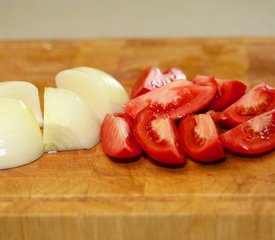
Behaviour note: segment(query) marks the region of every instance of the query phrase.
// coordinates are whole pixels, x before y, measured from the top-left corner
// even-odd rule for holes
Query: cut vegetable
[[[215,81],[214,81],[217,86],[217,90],[216,94],[214,98],[208,107],[208,109],[215,110],[215,111],[219,110],[220,111],[224,109],[232,104],[242,97],[245,93],[247,86],[243,83],[242,82],[237,80],[225,79],[221,80],[221,79],[214,78]],[[211,77],[209,77],[201,75],[197,75],[193,81],[195,84],[202,85],[210,86],[213,85],[213,81],[211,81]]]
[[[176,80],[160,88],[157,88],[151,91],[137,97],[133,99],[124,106],[126,112],[134,119],[140,111],[146,108],[150,108],[153,112],[162,113],[174,120],[183,117],[188,114],[197,112],[205,108],[211,101],[215,95],[216,91],[216,88],[212,86],[200,86],[187,82],[189,81]]]
[[[122,86],[114,79],[109,75],[105,73],[95,69],[82,67],[74,69],[66,70],[59,73],[56,77],[56,83],[57,87],[68,89],[78,94],[83,100],[87,102],[94,113],[101,123],[107,113],[121,112],[123,111],[122,104],[126,103],[129,99],[127,94]]]
[[[127,102],[129,101],[129,97],[127,93],[121,84],[115,79],[110,75],[100,70],[88,67],[78,67],[73,69],[76,70],[86,74],[91,78],[95,79],[100,84],[101,84],[108,96],[111,101],[120,105],[122,105]]]
[[[9,98],[2,98],[0,101],[0,169],[10,168],[27,164],[35,160],[40,157],[43,153],[43,141],[41,132],[37,122],[32,113],[21,100]]]
[[[101,126],[101,145],[104,152],[109,156],[122,159],[135,157],[141,154],[142,150],[138,144],[132,133],[131,128],[132,124],[132,120],[127,114],[123,113],[114,114],[113,115],[107,114]]]
[[[275,107],[271,110],[260,115],[256,116],[226,132],[221,135],[220,138],[225,148],[233,152],[247,155],[260,154],[270,151],[275,150]]]
[[[178,131],[176,125],[172,120],[168,118],[163,114],[154,113],[154,112],[148,109],[143,109],[137,116],[134,123],[133,129],[133,133],[137,141],[142,148],[151,158],[160,163],[177,166],[178,165],[185,165],[186,161],[184,154],[180,151],[178,141]]]
[[[38,90],[36,86],[28,82],[22,81],[7,81],[5,82],[1,82],[0,85],[0,98],[15,98],[23,101],[26,105],[33,113],[40,127],[42,127],[43,123],[42,115],[40,105]]]
[[[209,114],[199,114],[197,115],[189,115],[181,120],[179,127],[179,137],[181,145],[184,151],[190,155],[193,159],[199,162],[212,162],[220,159],[224,157],[225,155],[221,142],[218,137],[218,133],[214,122]]]
[[[57,88],[45,88],[44,101],[44,138],[45,150],[46,152],[53,151],[71,150],[78,149],[88,149],[94,146],[99,142],[100,124],[97,118],[86,102],[85,102],[75,93],[65,89]]]
[[[245,122],[254,117],[275,108],[275,88],[272,87],[264,83],[260,83],[253,88],[249,91],[236,102],[224,110],[223,113],[226,118],[222,123],[223,124],[230,127],[233,127]]]
[[[156,88],[159,88],[166,85],[171,82],[177,80],[186,80],[186,76],[185,75],[180,69],[176,68],[172,68],[164,72],[162,72],[159,68],[155,67],[148,67],[137,80],[134,85],[132,91],[131,98],[134,98],[141,95],[146,93]]]

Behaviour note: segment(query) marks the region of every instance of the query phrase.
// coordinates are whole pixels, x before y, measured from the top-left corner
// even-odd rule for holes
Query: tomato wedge
[[[196,112],[206,107],[211,101],[215,95],[216,88],[212,86],[200,86],[184,81],[177,80],[166,85],[160,88],[155,89],[147,93],[137,97],[131,100],[131,101],[124,105],[125,111],[134,119],[138,113],[145,108],[148,108],[155,112],[164,113],[168,117],[175,120],[180,118],[188,114]]]
[[[135,120],[133,129],[133,133],[136,139],[145,152],[153,159],[158,162],[170,165],[182,165],[186,163],[186,160],[182,152],[179,151],[178,144],[178,134],[176,126],[174,122],[166,117],[162,114],[155,113],[148,109],[143,109],[137,116]]]
[[[242,97],[236,102],[223,111],[223,113],[226,118],[222,123],[230,127],[233,127],[246,121],[252,118],[257,115],[275,108],[275,89],[263,83],[260,83],[253,88]]]
[[[142,74],[138,79],[135,84],[132,90],[131,98],[135,98],[136,97],[152,90],[163,86],[175,80],[186,80],[186,76],[185,75],[180,69],[176,68],[172,68],[166,71],[162,72],[159,68],[153,67],[148,67]]]
[[[189,115],[182,119],[179,126],[179,132],[180,144],[184,151],[195,160],[199,162],[213,162],[225,157],[224,149],[220,140],[219,139],[217,130],[213,120],[209,114],[200,114],[198,115]]]
[[[163,72],[163,74],[171,76],[170,78],[172,78],[174,80],[187,80],[186,75],[178,68],[174,68],[176,67],[172,68]]]
[[[275,149],[275,108],[273,110],[266,112],[251,119],[245,122],[226,132],[220,136],[220,138],[225,148],[233,152],[249,155],[255,154],[259,154],[267,152]]]
[[[209,109],[217,111],[218,110],[224,110],[224,109],[232,104],[242,97],[245,93],[247,86],[243,83],[237,80],[233,80],[223,79],[223,80],[215,78],[215,81],[217,85],[217,89],[218,89],[214,98],[208,108]],[[197,75],[193,81],[195,84],[204,85],[212,85],[214,81],[209,81],[210,79],[209,77],[201,75]]]
[[[142,150],[136,141],[131,131],[131,128],[133,123],[130,117],[122,113],[118,113],[113,115],[107,114],[105,117],[103,122],[101,126],[101,145],[104,152],[108,155],[112,157],[124,159],[127,158],[132,158],[137,156],[141,154]]]

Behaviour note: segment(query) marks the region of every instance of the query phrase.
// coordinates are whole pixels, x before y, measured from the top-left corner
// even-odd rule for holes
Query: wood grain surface
[[[126,240],[147,239],[213,239],[217,240],[242,239],[275,239],[275,156],[274,152],[255,158],[236,157],[228,153],[225,161],[217,164],[203,165],[195,163],[190,160],[184,168],[172,169],[163,168],[153,164],[144,156],[131,163],[115,163],[105,156],[99,143],[95,148],[85,151],[72,151],[55,154],[45,154],[38,160],[28,165],[12,169],[0,171],[0,239],[37,239],[41,240],[62,239]],[[138,75],[149,65],[158,66],[162,68],[180,67],[190,80],[197,74],[214,75],[221,78],[234,78],[242,80],[250,88],[262,80],[275,88],[275,38],[238,38],[230,39],[215,38],[217,39],[99,40],[71,41],[18,41],[0,42],[0,81],[13,80],[24,80],[32,82],[39,88],[41,100],[45,86],[55,86],[54,77],[61,70],[78,66],[89,66],[101,69],[111,74],[121,82],[129,92]]]

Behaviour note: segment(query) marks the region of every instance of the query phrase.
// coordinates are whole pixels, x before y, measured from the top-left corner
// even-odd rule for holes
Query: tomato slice
[[[215,97],[209,106],[208,109],[215,110],[215,111],[219,110],[223,110],[235,102],[242,97],[245,93],[247,86],[243,83],[237,80],[233,80],[223,79],[223,80],[215,78],[215,79],[217,86],[218,91],[216,93]],[[193,81],[195,84],[204,85],[209,85],[213,84],[209,77],[201,75],[197,75]]]
[[[261,82],[248,92],[236,102],[223,111],[226,118],[222,123],[228,126],[232,127],[242,123],[252,118],[257,115],[275,108],[275,89]]]
[[[251,119],[245,122],[226,132],[220,136],[220,138],[225,148],[233,152],[249,155],[255,154],[259,154],[267,152],[275,149],[275,108],[273,110],[266,112]]]
[[[154,67],[148,67],[142,74],[138,79],[135,84],[132,90],[131,98],[134,98],[145,93],[157,88],[161,87],[175,80],[186,80],[186,76],[185,75],[180,69],[176,68],[172,68],[163,72],[158,68]]]
[[[108,155],[112,157],[124,159],[127,158],[132,158],[137,156],[141,154],[142,150],[136,141],[131,131],[131,127],[133,123],[130,117],[122,113],[118,113],[113,115],[107,114],[105,117],[103,122],[101,126],[101,145],[104,152]]]
[[[166,114],[166,116],[172,119],[177,119],[191,113],[194,113],[206,107],[211,101],[215,95],[216,88],[212,86],[200,86],[192,84],[187,81],[181,81],[177,80],[166,85],[160,88],[155,89],[147,93],[137,97],[133,99],[124,106],[126,112],[134,119],[138,113],[145,108],[149,108],[153,111]]]
[[[137,116],[135,120],[133,129],[133,133],[136,139],[145,152],[153,159],[158,162],[171,165],[181,165],[186,163],[186,160],[182,152],[179,151],[178,144],[178,134],[176,126],[174,122],[166,117],[162,114],[155,113],[148,109],[143,109]]]
[[[224,150],[221,142],[219,139],[217,130],[213,120],[209,114],[201,114],[197,115],[189,115],[181,120],[179,127],[180,141],[181,146],[185,152],[195,160],[199,162],[211,162],[219,160],[225,156]]]

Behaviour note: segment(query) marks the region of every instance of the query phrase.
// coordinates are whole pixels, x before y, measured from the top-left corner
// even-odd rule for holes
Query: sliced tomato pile
[[[154,161],[170,166],[185,165],[187,155],[196,162],[206,163],[218,161],[226,157],[225,149],[235,153],[247,155],[260,154],[274,150],[275,146],[275,89],[262,82],[250,90],[246,92],[247,85],[238,80],[225,79],[223,80],[210,76],[197,75],[193,81],[187,81],[185,75],[180,69],[174,68],[162,72],[159,68],[149,67],[138,79],[133,89],[132,98],[128,103],[124,105],[125,113],[118,113],[106,116],[101,128],[101,142],[104,152],[109,156],[122,159],[136,157],[144,151]],[[221,126],[223,134],[219,135]]]

